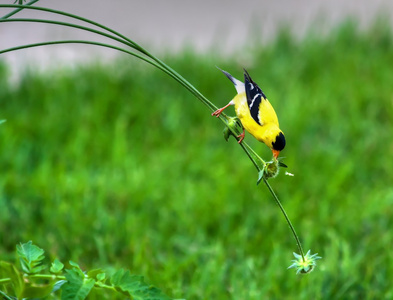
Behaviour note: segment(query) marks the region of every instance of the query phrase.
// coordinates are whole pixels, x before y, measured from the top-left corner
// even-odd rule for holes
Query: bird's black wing
[[[259,110],[260,106],[262,100],[266,100],[266,96],[265,95],[256,83],[252,80],[250,76],[246,70],[244,70],[245,89],[246,93],[247,101],[251,116],[259,125],[263,125],[261,123],[260,108]]]

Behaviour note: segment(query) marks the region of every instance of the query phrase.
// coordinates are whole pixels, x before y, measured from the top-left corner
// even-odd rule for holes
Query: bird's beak
[[[273,156],[276,160],[278,158],[280,151],[272,149]]]

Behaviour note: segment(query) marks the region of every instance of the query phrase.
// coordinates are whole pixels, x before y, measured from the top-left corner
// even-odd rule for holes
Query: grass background
[[[393,297],[392,221],[393,217],[392,127],[393,113],[393,35],[386,22],[378,21],[368,29],[359,31],[354,20],[342,24],[323,37],[312,31],[299,41],[285,29],[270,44],[250,46],[247,63],[234,58],[220,58],[218,53],[198,55],[188,50],[176,55],[167,55],[162,59],[185,77],[218,106],[226,104],[235,94],[234,86],[215,68],[215,64],[242,79],[242,67],[246,67],[255,81],[260,85],[276,109],[288,145],[282,153],[293,177],[281,175],[270,181],[291,218],[306,251],[310,249],[323,257],[315,271],[307,276],[296,276],[294,271],[285,269],[291,264],[292,252],[297,250],[289,229],[267,189],[262,185],[256,186],[257,175],[254,168],[234,139],[225,142],[222,136],[222,123],[210,116],[210,111],[168,76],[139,61],[127,58],[116,63],[81,66],[75,69],[62,69],[39,74],[32,69],[26,71],[17,85],[9,84],[6,66],[0,67],[0,119],[8,119],[0,128],[0,254],[2,260],[14,260],[15,244],[30,240],[46,250],[49,257],[76,261],[86,268],[129,268],[133,273],[145,275],[149,281],[175,298],[200,299],[389,299]],[[246,140],[267,160],[271,155],[267,147],[246,135]]]

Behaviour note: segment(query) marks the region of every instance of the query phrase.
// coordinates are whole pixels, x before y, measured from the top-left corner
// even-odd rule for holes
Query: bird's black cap
[[[286,141],[283,133],[281,131],[276,137],[276,138],[275,142],[272,143],[273,149],[279,151],[283,150],[286,144]]]

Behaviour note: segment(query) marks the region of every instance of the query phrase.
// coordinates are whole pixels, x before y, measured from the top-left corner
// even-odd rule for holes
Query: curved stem
[[[15,5],[7,4],[6,5],[0,4],[0,8],[16,8],[17,11],[20,11],[22,9],[26,9],[42,11],[50,13],[64,16],[78,20],[92,25],[98,27],[118,36],[131,44],[136,48],[141,48],[137,50],[143,53],[143,48],[141,47],[133,41],[129,39],[123,35],[101,24],[83,17],[62,11],[57,10],[43,7],[36,7],[38,6],[33,7],[24,5],[23,6],[19,5]]]
[[[18,46],[9,48],[2,50],[0,50],[0,54],[18,50],[36,47],[42,46],[64,44],[70,43],[81,44],[88,44],[93,45],[100,46],[117,50],[136,57],[154,66],[173,78],[179,83],[194,94],[198,99],[206,105],[210,107],[208,103],[204,102],[207,100],[210,103],[201,93],[197,94],[193,93],[193,90],[196,90],[190,83],[184,80],[180,77],[174,77],[172,73],[166,68],[160,64],[153,60],[147,57],[125,49],[115,46],[103,43],[91,41],[79,40],[61,40],[59,41],[55,41],[36,43]],[[216,108],[212,103],[213,109]]]
[[[52,20],[42,19],[20,18],[15,18],[11,19],[0,19],[0,23],[5,22],[9,23],[10,22],[31,22],[42,23],[51,24],[69,27],[79,29],[97,34],[114,40],[118,42],[122,43],[135,49],[133,45],[126,41],[122,39],[104,32],[97,30],[84,26],[66,22]]]
[[[274,199],[279,207],[287,222],[289,226],[296,241],[298,249],[302,257],[303,261],[305,261],[304,253],[299,239],[293,226],[284,208],[279,200],[277,196],[266,179],[264,177],[263,180],[272,195],[273,195]]]
[[[244,142],[243,141],[240,145],[245,152],[256,168],[258,172],[261,171],[260,167],[254,159],[248,149],[251,149],[251,147],[247,144]]]
[[[218,108],[212,103],[192,85],[179,74],[167,65],[136,43],[123,35],[109,28],[91,20],[72,14],[56,10],[46,8],[42,7],[33,7],[27,6],[26,9],[38,10],[61,15],[76,19],[90,24],[98,27],[112,33],[122,39],[121,41],[113,36],[104,33],[90,28],[73,24],[72,28],[73,27],[86,30],[107,36],[123,43],[124,43],[147,56],[155,61],[165,69],[166,69],[168,74],[179,82],[186,88],[203,103],[209,108],[214,111]],[[50,23],[57,24],[64,23],[63,25],[72,23],[61,22],[55,21],[45,20],[46,23]],[[0,5],[0,7],[11,7],[20,8],[20,5]],[[39,19],[34,19],[37,21]]]
[[[263,167],[267,166],[266,165],[266,163],[251,147],[247,144],[245,144],[245,148],[246,146],[247,148],[254,156],[255,157],[262,163]],[[260,168],[258,168],[258,171],[260,171]]]
[[[0,49],[0,54],[1,54],[13,51],[25,49],[42,46],[53,45],[73,43],[76,44],[87,44],[91,45],[100,46],[113,49],[136,57],[160,69],[165,72],[165,70],[160,66],[153,61],[148,58],[147,58],[136,53],[119,47],[103,43],[91,41],[81,40],[61,40],[57,41],[53,41],[37,43],[28,44],[9,48],[1,50]]]
[[[28,3],[24,5],[17,5],[17,7],[20,7],[11,12],[7,14],[0,18],[1,19],[6,19],[19,12],[25,8],[25,6],[33,5],[35,3],[39,1],[40,0],[33,0]]]

